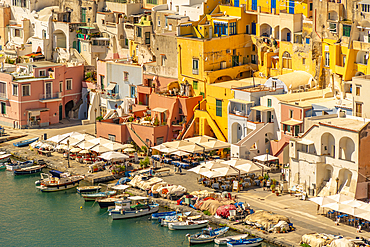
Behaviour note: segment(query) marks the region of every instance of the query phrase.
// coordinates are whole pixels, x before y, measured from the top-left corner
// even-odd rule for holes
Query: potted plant
[[[101,116],[99,116],[95,119],[100,122],[103,120],[103,117]]]
[[[272,193],[275,193],[275,184],[273,184],[270,186]]]
[[[286,233],[286,229],[284,227],[282,230],[283,233]]]
[[[159,126],[159,121],[158,117],[156,117],[153,124],[155,126]]]

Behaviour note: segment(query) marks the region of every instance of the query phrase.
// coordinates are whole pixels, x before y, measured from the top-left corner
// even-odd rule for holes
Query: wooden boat
[[[118,192],[116,191],[104,191],[106,192],[90,193],[86,194],[82,194],[82,198],[83,197],[85,201],[94,201],[98,199],[104,198],[108,198],[107,197],[115,195]]]
[[[22,162],[18,162],[12,163],[11,162],[6,164],[6,170],[10,171],[14,171],[14,170],[28,167],[32,166],[34,164],[33,160],[29,160],[29,161]]]
[[[154,213],[151,215],[151,219],[153,220],[163,218],[167,216],[175,216],[177,213],[177,211],[170,211],[166,212]]]
[[[188,234],[186,235],[190,244],[198,244],[212,242],[218,237],[221,236],[226,233],[229,229],[229,227],[222,227],[220,228],[214,229],[208,228],[202,229],[202,231],[198,233],[192,235]]]
[[[133,196],[131,197],[126,198],[128,199],[117,201],[115,203],[115,207],[109,208],[108,209],[109,215],[113,217],[111,218],[114,220],[118,219],[122,219],[138,217],[150,214],[159,210],[159,204],[153,203],[154,202],[149,202],[149,198],[147,197],[137,196]]]
[[[26,175],[33,174],[43,171],[41,170],[47,166],[45,165],[34,165],[36,166],[32,166],[18,169],[14,170],[14,175]]]
[[[0,170],[5,170],[6,169],[6,165],[0,165]]]
[[[127,198],[125,197],[128,197],[128,194],[119,194],[121,195],[117,195],[110,197],[98,199],[96,200],[101,208],[106,208],[112,206],[114,206],[116,201],[119,201]]]
[[[160,219],[161,226],[163,226],[167,227],[168,225],[168,223],[179,222],[177,221],[193,220],[197,220],[201,218],[201,215],[191,216],[182,216],[176,215],[174,216],[167,216],[163,219]],[[192,212],[187,212],[183,214],[185,215],[186,213],[190,213]]]
[[[71,175],[68,173],[64,173],[59,171],[53,170],[48,172],[51,174],[47,174],[43,173],[41,175],[41,179],[35,182],[36,186],[40,191],[45,192],[52,192],[70,189],[75,187],[78,186],[79,182],[84,179],[84,176],[78,175]]]
[[[37,138],[34,138],[18,142],[12,144],[16,147],[22,147],[27,146],[32,143],[38,140],[39,138],[40,137],[35,137]]]
[[[77,192],[80,193],[98,192],[99,192],[102,187],[100,186],[84,186],[80,187],[77,187]]]
[[[262,243],[263,239],[261,238],[254,238],[252,239],[244,239],[228,241],[227,244],[228,247],[232,247],[236,246],[241,247],[251,247],[258,246]]]
[[[239,234],[241,235],[227,236],[229,237],[217,238],[215,239],[214,242],[219,245],[226,245],[228,241],[236,240],[245,239],[248,237],[248,234]]]
[[[168,228],[171,230],[185,230],[196,229],[205,227],[209,224],[209,220],[201,220],[195,221],[191,220],[187,220],[183,222],[179,221],[179,222],[168,223]]]
[[[0,164],[3,163],[11,162],[10,157],[13,155],[11,154],[4,154],[0,155]]]

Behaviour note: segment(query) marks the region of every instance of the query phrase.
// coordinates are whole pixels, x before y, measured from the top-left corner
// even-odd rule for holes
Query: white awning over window
[[[162,113],[167,111],[168,109],[158,107],[151,110],[157,112],[158,112]]]
[[[107,86],[106,90],[113,90],[115,88],[116,84],[117,83],[111,83]]]

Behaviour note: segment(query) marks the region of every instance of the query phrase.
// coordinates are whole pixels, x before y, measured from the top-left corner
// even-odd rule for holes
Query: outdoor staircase
[[[184,139],[185,139],[188,131],[189,131],[191,125],[192,126],[194,123],[194,114],[189,121],[187,123],[183,129],[180,135],[176,138],[177,140]]]
[[[147,146],[145,147],[149,148],[148,144],[138,135],[132,127],[132,123],[127,123],[127,125],[126,125],[128,130],[130,134],[130,136],[134,142],[138,145],[139,145],[140,141],[142,145],[139,146]]]
[[[207,110],[196,110],[194,113],[194,119],[198,118],[202,118],[206,119],[209,126],[213,131],[216,136],[217,139],[227,142],[227,138],[224,135],[215,121],[213,120]],[[202,123],[202,121],[200,121],[200,125],[199,129],[202,129],[201,125]]]
[[[278,141],[273,141],[275,140],[270,141],[271,146],[271,150],[272,154],[273,155],[277,157],[284,149],[289,143],[289,142],[292,137],[287,135],[282,135],[281,139]]]
[[[273,123],[264,123],[266,124],[261,127],[257,128],[250,133],[244,138],[234,145],[241,146],[246,146],[249,150],[254,143],[258,143],[259,141],[263,141],[264,144],[265,140],[265,134],[271,132],[269,133],[273,133]]]

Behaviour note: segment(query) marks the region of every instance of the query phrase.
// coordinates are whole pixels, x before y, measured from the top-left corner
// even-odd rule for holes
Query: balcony
[[[111,94],[102,94],[101,98],[102,97],[104,99],[112,100],[115,101],[119,101],[121,99],[119,93],[115,93]]]
[[[8,101],[8,99],[6,93],[0,93],[0,100],[7,101]]]
[[[193,75],[199,75],[199,70],[197,69],[193,69],[192,72]]]
[[[44,103],[49,102],[57,101],[61,100],[62,96],[61,98],[61,93],[59,92],[55,93],[43,94],[40,94],[39,100]]]
[[[301,160],[305,161],[309,163],[325,163],[326,159],[326,156],[314,154],[315,153],[309,153],[301,151],[298,151],[298,156],[300,161]]]
[[[149,95],[152,93],[152,89],[154,88],[146,86],[138,85],[137,88],[137,92],[143,94]]]
[[[366,51],[370,50],[370,43],[369,43],[362,41],[353,41],[353,49],[362,51]]]

